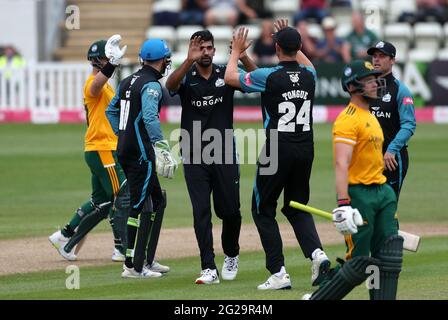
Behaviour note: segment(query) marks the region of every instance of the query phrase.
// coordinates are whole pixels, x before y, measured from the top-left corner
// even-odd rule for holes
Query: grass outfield
[[[195,276],[198,272],[198,258],[189,258],[163,261],[172,267],[171,272],[161,279],[154,279],[142,280],[120,278],[120,265],[115,264],[102,267],[88,267],[80,269],[80,290],[67,290],[65,286],[67,275],[64,270],[50,272],[8,276],[0,276],[0,299],[146,299],[169,300],[227,300],[300,299],[304,293],[311,292],[310,281],[310,262],[304,259],[299,250],[289,248],[285,250],[286,264],[292,280],[293,290],[260,292],[255,287],[268,277],[268,273],[264,268],[264,255],[259,252],[241,254],[240,269],[237,280],[232,282],[221,281],[221,285],[205,286],[194,285]],[[398,298],[415,300],[430,299],[448,300],[448,276],[445,263],[448,259],[448,253],[446,245],[448,237],[424,239],[418,254],[405,252],[404,268],[400,278]],[[365,285],[360,285],[346,299],[368,299],[368,293]],[[341,246],[327,246],[326,251],[333,260],[337,256],[341,256],[345,249]],[[224,257],[218,256],[217,263],[221,264]]]
[[[83,138],[85,125],[27,125],[7,124],[0,126],[0,170],[2,174],[0,186],[0,239],[6,239],[48,235],[58,227],[65,224],[79,205],[90,198],[90,181],[89,172],[83,158]],[[427,222],[448,223],[448,198],[444,195],[448,189],[448,125],[438,125],[420,124],[410,144],[410,169],[404,185],[399,207],[400,219],[404,222]],[[311,205],[328,210],[333,208],[335,196],[334,185],[334,175],[332,165],[331,124],[315,125],[315,141],[316,153],[311,182]],[[169,201],[168,210],[165,216],[164,227],[173,227],[192,226],[192,217],[191,208],[181,168],[173,180],[160,179],[163,187],[167,189]],[[241,165],[241,200],[243,223],[253,223],[250,213],[251,196],[255,169],[255,165]],[[170,131],[179,127],[177,125],[164,125],[165,135],[169,136]],[[103,222],[95,232],[109,230],[109,226]],[[238,124],[237,127],[244,129],[258,126],[253,124]],[[284,221],[283,217],[279,216],[279,220]]]

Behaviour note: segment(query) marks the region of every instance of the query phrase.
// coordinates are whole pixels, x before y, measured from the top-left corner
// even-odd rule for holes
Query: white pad
[[[416,252],[417,252],[420,242],[420,236],[412,234],[399,230],[398,234],[403,237],[404,241],[403,246],[403,248],[409,251]]]

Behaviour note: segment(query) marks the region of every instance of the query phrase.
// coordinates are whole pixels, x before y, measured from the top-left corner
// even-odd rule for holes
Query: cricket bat
[[[420,236],[399,230],[398,234],[404,238],[403,248],[408,251],[417,252],[420,242]],[[291,200],[289,206],[296,209],[302,210],[309,213],[322,217],[328,220],[332,220],[333,218],[332,213],[328,212],[299,203]]]

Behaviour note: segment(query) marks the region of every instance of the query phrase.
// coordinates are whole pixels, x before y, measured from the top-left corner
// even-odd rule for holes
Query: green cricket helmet
[[[371,62],[363,60],[356,60],[349,64],[344,67],[343,74],[341,80],[342,86],[344,91],[348,92],[348,87],[350,83],[356,85],[362,79],[369,76],[374,75],[378,76],[382,74],[382,72],[378,70],[375,70]]]
[[[99,59],[106,58],[107,58],[105,52],[105,46],[107,42],[106,40],[101,40],[94,42],[89,48],[87,55],[87,59],[92,62],[92,66],[96,67],[101,68],[101,64],[99,63]]]
[[[358,93],[368,99],[372,99],[366,96],[366,92],[364,90],[364,85],[361,80],[372,75],[376,77],[376,81],[378,86],[377,99],[382,97],[385,93],[386,86],[384,78],[378,78],[382,73],[381,71],[375,70],[371,62],[364,60],[356,60],[351,63],[345,66],[343,70],[343,74],[341,80],[343,90],[352,94]],[[356,89],[350,93],[348,88],[351,83]]]

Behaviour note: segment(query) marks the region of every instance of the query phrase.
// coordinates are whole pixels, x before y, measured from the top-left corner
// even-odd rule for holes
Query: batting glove
[[[126,44],[122,49],[120,49],[119,44],[121,40],[121,36],[119,34],[115,34],[108,39],[106,44],[105,47],[105,53],[107,58],[108,58],[110,63],[115,66],[118,66],[125,53],[127,49],[127,48]]]
[[[162,140],[155,142],[154,147],[156,158],[156,163],[157,173],[162,176],[171,179],[176,171],[178,166],[177,162],[172,155],[170,149],[168,142],[165,140]]]
[[[344,235],[356,234],[358,231],[358,226],[363,226],[363,219],[361,215],[358,210],[353,208],[349,205],[345,205],[347,206],[343,206],[333,209],[333,222],[338,232]]]

